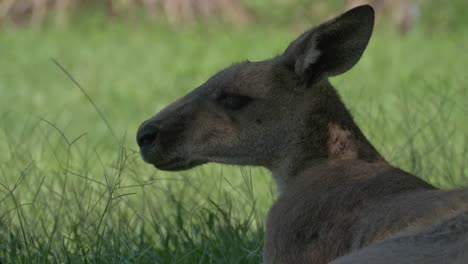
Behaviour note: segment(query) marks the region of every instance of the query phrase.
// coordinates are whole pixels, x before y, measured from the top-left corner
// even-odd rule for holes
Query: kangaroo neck
[[[311,103],[314,107],[310,109],[304,114],[308,117],[304,128],[297,128],[301,132],[292,146],[288,148],[270,169],[277,182],[280,191],[291,180],[304,171],[316,166],[320,166],[341,161],[352,161],[372,163],[383,163],[388,164],[385,160],[360,130],[349,111],[341,100],[338,94],[327,80],[318,85],[313,86],[314,93],[320,93],[320,97],[311,95],[311,98],[326,98],[320,101]]]

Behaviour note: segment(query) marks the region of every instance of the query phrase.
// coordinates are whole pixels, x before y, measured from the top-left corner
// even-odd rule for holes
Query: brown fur
[[[332,159],[356,159],[358,156],[358,145],[357,147],[358,142],[354,136],[350,131],[342,129],[338,125],[334,124],[329,124],[328,129],[329,129],[328,134],[328,141],[327,141],[329,156]]]

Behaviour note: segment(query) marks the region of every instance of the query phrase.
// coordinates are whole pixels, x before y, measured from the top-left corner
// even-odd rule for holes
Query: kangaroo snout
[[[140,148],[143,148],[151,145],[156,139],[159,133],[159,129],[155,124],[148,122],[144,122],[140,127],[138,130],[137,135],[137,143]]]
[[[190,138],[191,128],[197,125],[193,121],[197,116],[197,112],[192,107],[194,102],[197,101],[197,95],[184,98],[165,108],[158,113],[141,124],[137,132],[136,141],[140,149],[140,153],[144,161],[153,165],[157,168],[163,170],[185,170],[201,163],[196,161],[192,156],[187,143],[186,145],[187,138]]]
[[[160,133],[160,129],[156,123],[151,119],[149,119],[141,124],[137,132],[136,139],[138,145],[140,149],[140,154],[143,160],[148,163],[152,164],[156,164],[156,152],[159,148],[156,142]]]
[[[142,158],[145,162],[153,165],[157,168],[163,170],[180,170],[187,169],[192,167],[191,162],[183,153],[180,148],[181,144],[185,139],[185,132],[186,124],[184,118],[176,119],[169,123],[163,123],[168,120],[158,121],[152,118],[142,123],[142,124],[138,130],[136,138],[137,143],[140,148],[140,153]]]

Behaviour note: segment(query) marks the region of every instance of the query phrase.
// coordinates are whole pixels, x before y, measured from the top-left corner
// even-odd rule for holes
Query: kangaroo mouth
[[[147,163],[152,164],[156,168],[160,170],[169,171],[176,171],[187,170],[202,164],[205,162],[199,161],[193,161],[180,157],[174,157],[170,158],[169,155],[165,156],[166,155],[157,155],[160,153],[155,153],[154,149],[141,148],[140,153],[143,160]]]
[[[158,169],[166,171],[178,171],[187,170],[202,164],[205,162],[197,161],[189,161],[178,157],[162,163],[153,163],[154,166]]]
[[[179,157],[176,157],[169,160],[165,161],[163,161],[159,160],[158,162],[154,162],[153,165],[157,168],[163,170],[177,170],[177,169],[180,165],[178,167],[178,164],[183,164],[184,162],[184,160],[183,159]]]

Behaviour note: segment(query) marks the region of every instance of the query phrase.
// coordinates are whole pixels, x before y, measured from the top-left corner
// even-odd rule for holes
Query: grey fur
[[[401,234],[389,239],[374,244],[370,246],[346,256],[337,259],[329,264],[353,264],[357,263],[362,264],[437,264],[445,263],[456,264],[464,264],[468,263],[468,212],[466,212],[426,230],[405,234]]]

